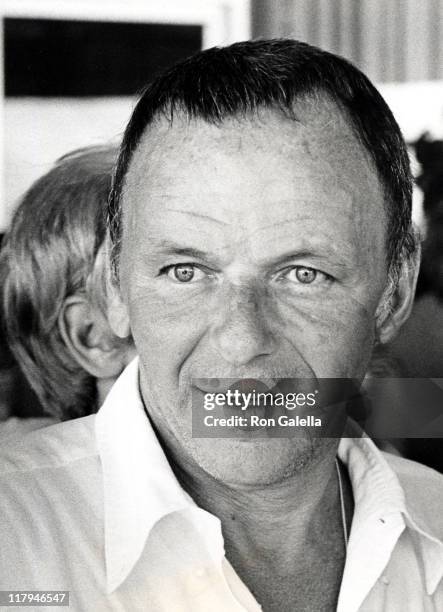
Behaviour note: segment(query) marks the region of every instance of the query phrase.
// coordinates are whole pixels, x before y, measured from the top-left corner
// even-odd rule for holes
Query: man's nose
[[[231,287],[228,293],[221,301],[219,315],[211,331],[211,342],[219,354],[229,363],[236,366],[246,365],[259,356],[271,354],[275,348],[275,340],[268,326],[269,318],[265,316],[266,304],[266,297],[260,291],[245,287]]]

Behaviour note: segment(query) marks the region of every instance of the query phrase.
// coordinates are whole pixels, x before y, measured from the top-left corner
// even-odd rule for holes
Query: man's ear
[[[105,275],[107,306],[107,318],[110,326],[116,336],[120,338],[128,338],[131,334],[128,310],[123,298],[112,263],[112,241],[108,230],[104,246],[105,264]]]
[[[128,311],[125,303],[122,298],[120,290],[115,283],[109,280],[107,287],[107,303],[108,305],[107,316],[109,324],[115,335],[121,338],[128,338],[131,334]]]
[[[66,299],[63,306],[58,319],[58,327],[64,343],[79,366],[97,379],[117,377],[121,372],[127,363],[127,353],[130,345],[127,339],[122,340],[116,336],[101,312],[89,302],[84,295],[73,295]]]
[[[397,334],[401,327],[409,317],[413,306],[420,262],[420,250],[417,246],[415,253],[408,258],[404,258],[396,280],[389,280],[389,284],[385,291],[376,313],[376,334],[378,343],[385,344],[391,341]]]

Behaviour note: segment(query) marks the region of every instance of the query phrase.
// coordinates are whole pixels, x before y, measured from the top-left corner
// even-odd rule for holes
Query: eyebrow
[[[312,250],[306,250],[291,251],[285,254],[279,256],[266,262],[269,265],[281,265],[288,264],[297,259],[307,259],[319,261],[328,258],[328,261],[331,257],[333,258],[332,265],[343,269],[347,267],[343,261],[337,259],[338,252],[333,249],[321,249],[317,252]]]
[[[162,254],[169,255],[176,255],[195,258],[196,259],[213,259],[213,256],[206,252],[192,247],[184,247],[174,242],[169,240],[163,239],[158,242],[157,246],[162,252]]]
[[[337,259],[338,252],[333,249],[326,249],[321,252],[316,252],[312,250],[305,249],[301,250],[293,250],[274,258],[270,258],[264,261],[259,264],[263,267],[288,264],[297,259],[323,260],[332,257],[334,258],[332,265],[337,268],[346,269],[347,267],[346,263]],[[157,244],[163,255],[177,255],[211,262],[215,262],[214,255],[196,248],[190,247],[184,247],[177,243],[168,239],[162,239]]]

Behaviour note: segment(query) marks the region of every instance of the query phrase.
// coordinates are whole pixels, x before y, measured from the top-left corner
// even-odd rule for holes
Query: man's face
[[[166,441],[218,478],[234,482],[275,483],[314,452],[303,443],[282,439],[246,441],[193,439],[191,435],[191,380],[198,377],[255,378],[363,377],[374,342],[375,316],[387,279],[385,247],[386,227],[382,190],[372,164],[340,113],[330,102],[300,104],[295,110],[298,121],[291,121],[272,111],[262,111],[259,118],[226,121],[220,126],[175,118],[173,126],[161,122],[146,133],[131,163],[123,196],[124,224],[120,271],[122,292],[141,363],[141,389],[148,411]]]

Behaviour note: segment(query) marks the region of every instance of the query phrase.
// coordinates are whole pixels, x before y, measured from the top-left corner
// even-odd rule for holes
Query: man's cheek
[[[345,376],[365,365],[359,363],[362,349],[366,348],[365,354],[370,351],[374,341],[374,313],[360,300],[348,295],[341,295],[340,299],[304,300],[291,300],[280,303],[278,310],[278,333],[284,337],[310,365],[319,376]]]
[[[214,292],[208,284],[204,283],[180,283],[167,280],[164,277],[160,279],[147,278],[135,271],[132,276],[127,297],[127,301],[130,307],[134,304],[141,304],[142,308],[150,311],[151,316],[156,317],[178,317],[183,316],[191,310],[203,308]]]
[[[137,339],[143,338],[147,352],[158,351],[162,352],[168,350],[168,347],[176,353],[181,352],[182,348],[193,342],[195,343],[204,331],[208,317],[211,311],[209,301],[201,299],[175,299],[171,301],[157,300],[151,295],[145,295],[134,298],[129,305],[129,314],[132,324],[132,332],[137,344]]]
[[[357,288],[353,289],[334,283],[330,288],[323,290],[311,289],[308,284],[304,290],[298,290],[275,291],[272,296],[272,301],[278,309],[280,317],[295,323],[299,322],[300,325],[310,325],[320,328],[327,329],[332,326],[341,329],[346,329],[353,326],[373,326],[377,303],[375,299],[369,300],[367,295]]]

